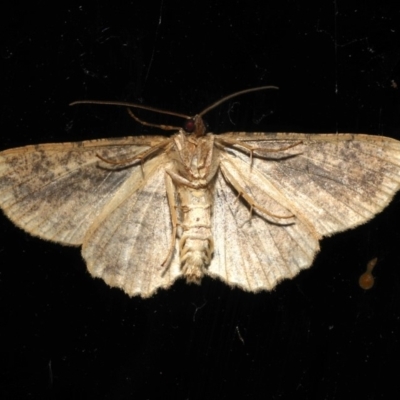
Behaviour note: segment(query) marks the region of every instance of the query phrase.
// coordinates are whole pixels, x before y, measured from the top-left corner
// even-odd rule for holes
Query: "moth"
[[[33,235],[66,245],[82,246],[82,255],[92,276],[101,278],[109,285],[123,289],[130,296],[150,297],[160,288],[168,288],[179,277],[198,284],[205,275],[221,279],[228,284],[252,292],[273,289],[282,279],[291,278],[310,266],[319,248],[320,239],[365,223],[386,207],[400,186],[400,142],[386,137],[361,134],[254,133],[232,132],[221,134],[207,133],[202,117],[210,110],[229,98],[269,87],[259,87],[238,92],[224,98],[193,117],[171,113],[186,118],[184,128],[162,127],[177,130],[170,136],[140,136],[67,143],[32,145],[6,150],[0,153],[0,205],[6,215],[18,226]],[[142,106],[119,102],[129,108]]]

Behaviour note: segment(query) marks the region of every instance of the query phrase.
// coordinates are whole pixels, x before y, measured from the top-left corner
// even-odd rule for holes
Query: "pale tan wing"
[[[253,210],[250,218],[249,205],[239,197],[236,192],[223,176],[222,172],[218,172],[215,184],[213,218],[212,227],[215,244],[214,256],[208,270],[209,275],[220,278],[228,284],[250,291],[270,290],[275,287],[278,282],[286,278],[292,278],[303,269],[309,267],[319,249],[318,235],[308,223],[299,218],[282,221]],[[291,205],[287,201],[285,207],[278,203],[276,198],[279,194],[270,187],[268,192],[265,188],[256,186],[251,182],[245,182],[241,177],[240,171],[222,156],[220,168],[228,170],[232,177],[258,202],[273,212],[283,214],[288,214],[287,207]]]
[[[0,152],[0,206],[8,217],[18,226],[30,233],[45,239],[71,245],[81,245],[86,232],[108,202],[117,195],[121,186],[132,174],[136,174],[138,180],[142,177],[140,163],[130,164],[126,169],[123,165],[114,165],[100,160],[98,155],[107,160],[122,161],[133,157],[167,139],[160,137],[128,137],[119,139],[106,139],[71,143],[49,144],[21,147]]]
[[[298,213],[313,226],[318,234],[326,236],[351,228],[366,222],[386,206],[400,187],[400,142],[387,137],[358,134],[298,134],[294,133],[252,134],[227,134],[216,137],[223,139],[234,139],[237,144],[232,148],[225,147],[225,153],[239,169],[247,171],[246,177],[250,182],[260,176],[296,208]],[[253,164],[251,169],[248,152],[239,150],[240,143],[260,149],[253,154]],[[269,151],[283,149],[291,144],[296,146],[289,149],[275,152]]]
[[[166,155],[161,155],[144,163],[144,180],[132,175],[119,190],[118,194],[106,206],[90,228],[84,239],[82,254],[92,275],[104,279],[109,285],[121,288],[130,296],[140,295],[144,297],[149,297],[160,287],[167,288],[181,275],[178,250],[176,247],[170,265],[162,266],[168,254],[169,248],[172,242],[172,228],[171,215],[167,197],[165,180],[166,176],[165,169],[171,166]]]

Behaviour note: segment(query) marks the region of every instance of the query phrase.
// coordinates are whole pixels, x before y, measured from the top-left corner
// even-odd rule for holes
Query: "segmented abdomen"
[[[210,264],[214,247],[211,229],[212,194],[209,188],[196,189],[185,186],[181,186],[178,190],[180,203],[180,224],[181,230],[180,247],[180,261],[183,274],[189,282],[199,283],[206,269]]]

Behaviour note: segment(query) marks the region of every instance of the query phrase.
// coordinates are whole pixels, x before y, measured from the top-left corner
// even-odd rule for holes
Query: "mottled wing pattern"
[[[280,280],[293,277],[302,269],[309,267],[319,249],[318,240],[322,237],[359,225],[370,219],[387,205],[400,186],[400,143],[390,138],[364,135],[338,134],[309,135],[305,134],[228,134],[217,136],[222,141],[233,138],[240,144],[225,148],[221,155],[220,172],[216,180],[214,201],[213,230],[215,242],[215,254],[209,269],[209,274],[251,291],[272,289]],[[231,176],[254,201],[272,213],[280,215],[295,214],[293,219],[274,218],[254,209],[250,219],[249,206],[229,182]],[[254,149],[252,165],[250,161],[249,150],[241,146],[240,142]],[[287,149],[291,144],[296,144],[293,148]]]
[[[92,275],[103,279],[111,286],[121,287],[130,296],[138,295],[149,297],[160,287],[167,288],[178,278],[181,273],[179,261],[179,253],[176,248],[170,265],[162,265],[165,260],[172,242],[172,230],[171,215],[167,198],[165,181],[166,177],[165,169],[171,167],[166,155],[161,155],[144,163],[144,179],[138,183],[134,178],[129,178],[114,199],[107,205],[86,234],[83,245],[82,254]]]
[[[263,176],[282,196],[295,205],[302,218],[307,219],[319,235],[326,236],[363,224],[386,207],[400,187],[400,142],[386,137],[358,134],[299,134],[295,133],[259,134],[235,134],[235,139],[260,150],[254,152],[251,169],[248,154],[238,149],[226,149],[232,164],[236,164],[242,170],[247,171],[246,179],[250,182],[259,175]],[[288,150],[270,152],[271,149],[279,150],[293,143],[299,144]]]
[[[88,229],[104,208],[114,197],[119,195],[119,191],[129,177],[134,180],[142,180],[140,163],[114,165],[100,160],[99,156],[107,160],[120,161],[130,159],[164,140],[162,137],[130,137],[118,139],[106,139],[71,143],[47,144],[10,149],[0,153],[0,205],[8,217],[18,226],[30,233],[45,239],[71,245],[81,245]]]

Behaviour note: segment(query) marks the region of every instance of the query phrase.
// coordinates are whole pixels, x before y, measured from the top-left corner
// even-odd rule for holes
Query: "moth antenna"
[[[168,125],[156,124],[149,123],[138,118],[129,108],[136,108],[163,114],[170,115],[192,121],[194,117],[183,114],[165,110],[149,106],[145,106],[134,103],[127,102],[113,101],[85,100],[79,100],[68,104],[71,106],[85,104],[107,105],[127,107],[131,117],[144,126],[155,127],[164,130],[178,130],[181,128]],[[200,118],[211,110],[230,99],[241,95],[257,91],[273,89],[280,89],[275,86],[261,86],[258,87],[247,89],[236,92],[224,97],[216,102],[209,106],[197,115]],[[186,130],[186,124],[184,129],[191,133],[191,130]],[[203,133],[202,133],[197,136],[203,136]]]
[[[114,101],[107,101],[87,100],[78,100],[80,101],[75,101],[69,104],[71,106],[83,104],[91,104],[104,105],[121,106],[131,108],[135,108],[142,109],[162,114],[166,114],[186,119],[190,119],[190,116],[179,113],[164,110],[153,107],[140,105],[134,103]]]
[[[112,101],[81,100],[79,101],[75,101],[69,104],[71,106],[83,104],[111,105],[116,106],[121,106],[126,107],[129,114],[136,121],[142,125],[157,128],[168,131],[172,130],[176,131],[182,128],[174,126],[161,124],[155,124],[144,121],[137,117],[129,108],[135,108],[142,109],[162,114],[170,115],[174,116],[188,120],[192,120],[192,117],[179,113],[164,110],[148,106],[144,106],[133,103],[126,102]]]
[[[274,89],[278,90],[279,88],[275,86],[262,86],[258,87],[242,90],[229,95],[224,97],[216,102],[209,106],[197,115],[199,116],[203,116],[204,115],[221,104],[232,98],[245,94],[257,91],[265,90]]]

